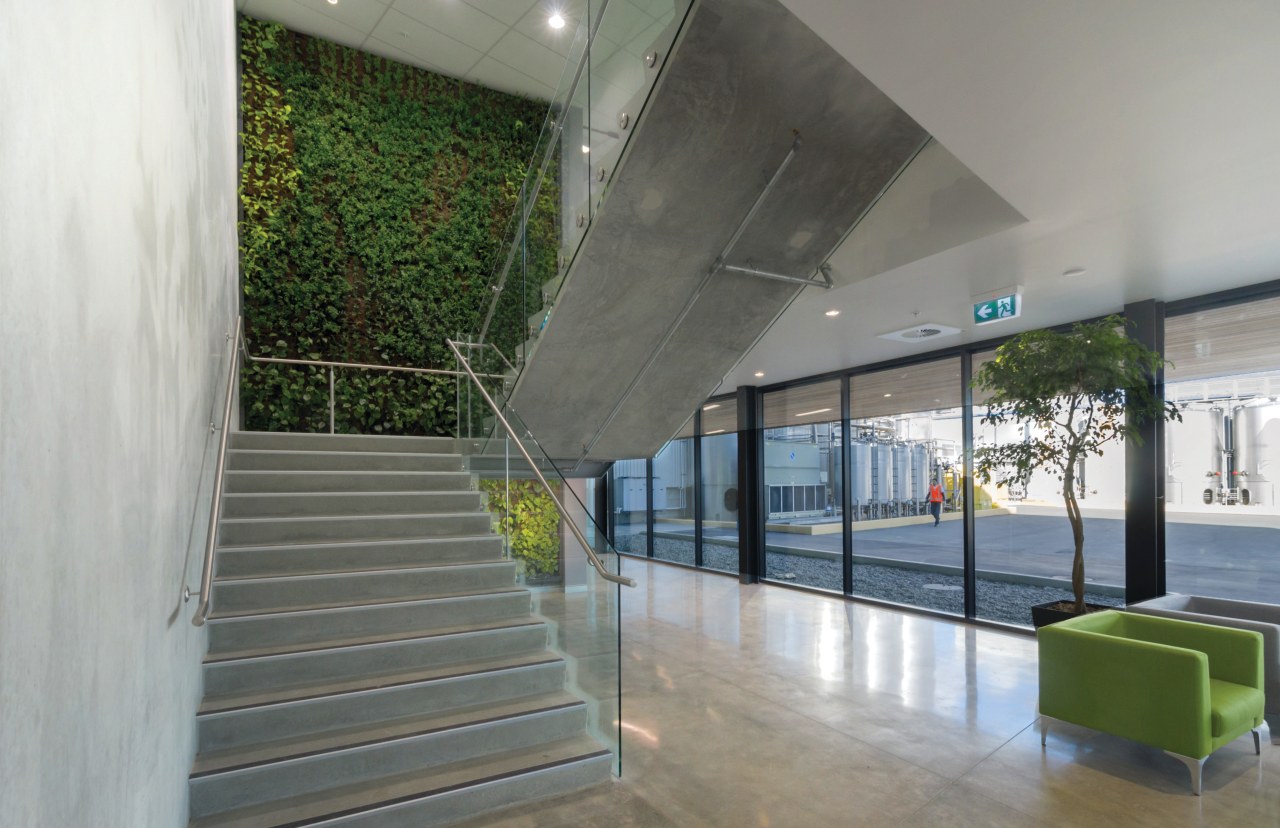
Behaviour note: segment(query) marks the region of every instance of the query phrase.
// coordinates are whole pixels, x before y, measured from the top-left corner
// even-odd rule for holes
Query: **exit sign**
[[[1019,317],[1022,309],[1021,297],[1017,292],[998,296],[973,304],[974,323],[978,325],[986,324],[997,321]]]

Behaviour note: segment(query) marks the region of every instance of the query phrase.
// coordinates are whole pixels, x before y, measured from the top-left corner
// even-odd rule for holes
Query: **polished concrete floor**
[[[985,826],[1280,826],[1280,748],[1264,742],[1260,759],[1247,736],[1219,750],[1206,763],[1203,797],[1192,796],[1185,767],[1154,749],[1079,728],[1055,730],[1042,750],[1035,727],[1036,655],[1034,638],[877,608],[775,586],[741,586],[732,578],[627,558],[622,571],[640,583],[622,596],[623,776],[602,788],[473,821],[467,827],[546,828],[553,826]]]

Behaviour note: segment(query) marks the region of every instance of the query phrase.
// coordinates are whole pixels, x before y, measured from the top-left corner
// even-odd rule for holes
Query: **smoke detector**
[[[911,343],[950,336],[960,333],[960,329],[950,326],[930,322],[914,325],[904,329],[878,335],[882,339]]]

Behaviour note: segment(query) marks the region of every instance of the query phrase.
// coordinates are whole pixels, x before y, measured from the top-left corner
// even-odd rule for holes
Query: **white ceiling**
[[[334,5],[325,0],[237,0],[237,9],[252,17],[282,23],[286,28],[507,92],[550,101],[559,87],[586,7],[586,0],[340,0]],[[652,25],[647,9],[622,0],[628,12]],[[566,19],[566,25],[557,31],[547,23],[556,10]]]
[[[917,121],[1026,221],[828,292],[808,287],[724,382],[720,389],[781,381],[1119,310],[1129,301],[1181,298],[1280,277],[1280,2],[1239,0],[1078,0],[1070,3],[1018,0],[781,0]],[[1025,285],[1023,318],[974,328],[970,296],[1014,283]],[[961,336],[911,346],[875,338],[919,320],[960,327]],[[866,258],[861,226],[831,260],[838,271],[859,275]],[[1082,276],[1062,276],[1072,267],[1088,268]]]

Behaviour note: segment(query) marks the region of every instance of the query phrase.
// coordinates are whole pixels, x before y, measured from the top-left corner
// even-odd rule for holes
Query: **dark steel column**
[[[739,578],[741,583],[757,583],[764,573],[765,535],[765,504],[763,486],[763,441],[761,397],[757,388],[752,386],[741,386],[737,388],[738,462],[738,481],[739,499],[738,522],[739,552]]]
[[[974,453],[974,411],[972,381],[972,353],[966,352],[961,357],[962,407],[962,452],[964,471],[962,479],[963,523],[964,612],[966,618],[973,619],[977,614],[976,587],[976,552],[974,503],[975,491],[973,475]]]
[[[646,459],[646,490],[647,494],[646,503],[646,553],[651,559],[654,555],[654,528],[655,524],[654,515],[653,480],[653,459]]]
[[[694,509],[694,537],[695,553],[694,562],[697,567],[703,567],[703,518],[704,520],[702,497],[702,412],[701,405],[694,415],[693,460],[693,476],[692,493]]]
[[[1137,432],[1140,440],[1128,440],[1125,444],[1126,474],[1125,538],[1125,602],[1132,603],[1163,595],[1165,591],[1165,425],[1162,418],[1138,425]],[[1128,304],[1124,309],[1129,335],[1149,348],[1164,354],[1164,302],[1147,300]],[[1164,399],[1164,373],[1162,368],[1150,379],[1149,388],[1160,399]]]
[[[614,517],[610,508],[609,487],[610,470],[607,469],[596,481],[594,504],[593,502],[594,519],[599,531],[603,532],[610,546],[616,550],[615,536]]]
[[[851,498],[851,449],[850,445],[851,435],[850,419],[851,415],[850,388],[850,377],[846,375],[841,378],[841,493],[843,556],[843,593],[850,596],[853,591],[853,566]]]

